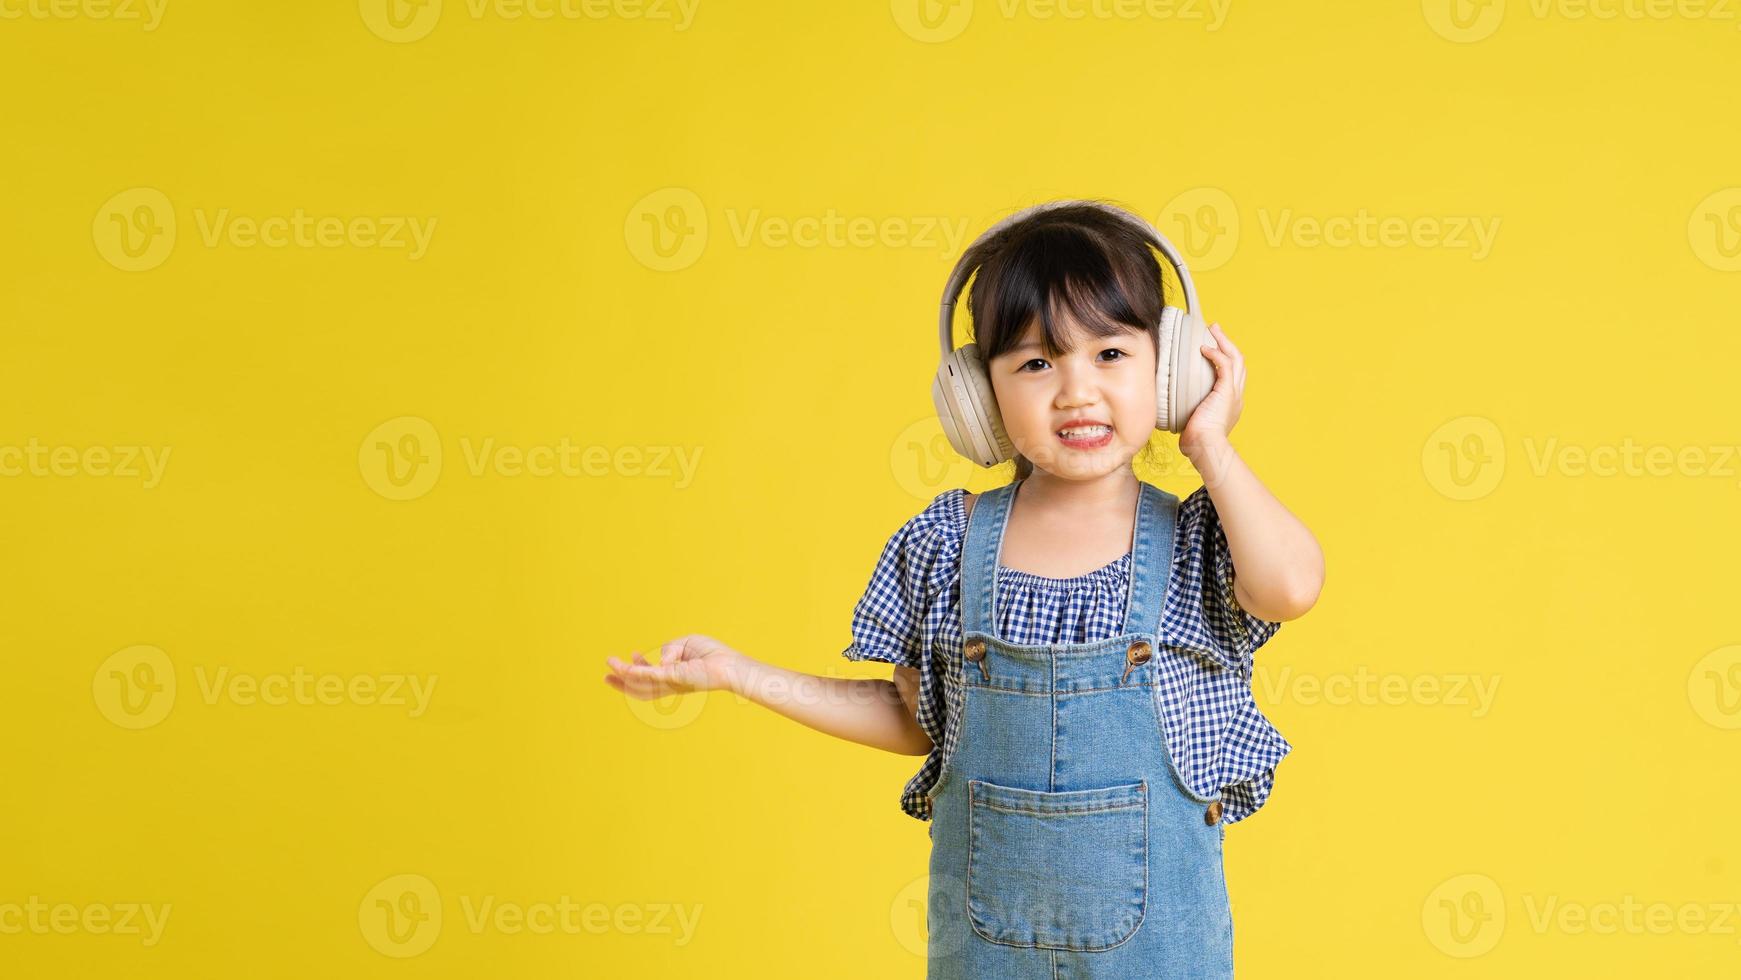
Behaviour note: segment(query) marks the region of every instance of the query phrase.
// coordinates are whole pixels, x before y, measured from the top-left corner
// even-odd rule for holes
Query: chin
[[[1128,450],[1109,446],[1107,449],[1091,453],[1060,452],[1047,459],[1028,457],[1035,467],[1062,478],[1081,479],[1097,478],[1126,467],[1133,456]]]

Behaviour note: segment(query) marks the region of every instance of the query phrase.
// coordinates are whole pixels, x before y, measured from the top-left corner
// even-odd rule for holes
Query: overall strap
[[[1146,482],[1142,481],[1131,567],[1130,589],[1123,632],[1158,635],[1173,559],[1174,535],[1179,501],[1177,497]]]
[[[980,494],[968,518],[968,525],[962,549],[960,579],[963,633],[977,632],[995,638],[995,590],[998,555],[1011,506],[1015,484],[1011,483]]]

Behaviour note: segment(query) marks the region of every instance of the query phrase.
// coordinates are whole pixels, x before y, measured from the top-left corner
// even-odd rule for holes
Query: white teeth
[[[1110,426],[1104,425],[1094,425],[1076,427],[1060,430],[1059,435],[1067,438],[1084,439],[1090,439],[1097,438],[1112,431]]]

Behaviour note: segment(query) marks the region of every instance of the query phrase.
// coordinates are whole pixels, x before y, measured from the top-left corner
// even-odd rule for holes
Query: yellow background
[[[155,487],[90,462],[0,476],[0,731],[8,748],[0,819],[0,907],[170,905],[160,942],[82,928],[0,931],[5,976],[922,976],[926,831],[896,804],[918,761],[830,739],[721,692],[670,705],[630,704],[603,683],[604,659],[698,630],[762,659],[819,675],[886,676],[887,668],[843,661],[851,610],[888,535],[943,488],[1007,482],[947,456],[929,401],[937,294],[954,257],[931,218],[973,235],[1016,208],[1055,197],[1101,196],[1138,209],[1191,250],[1205,307],[1247,354],[1250,376],[1234,445],[1325,546],[1329,579],[1318,606],[1259,651],[1258,701],[1294,746],[1267,807],[1226,835],[1241,976],[1729,976],[1741,957],[1741,862],[1734,831],[1741,695],[1734,565],[1741,462],[1717,456],[1736,444],[1740,209],[1736,15],[1575,16],[1578,7],[1329,4],[1250,2],[1065,18],[989,0],[922,11],[885,3],[701,2],[688,25],[621,3],[602,17],[510,18],[508,6],[428,8],[170,1],[151,30],[96,3],[0,0],[4,222],[0,237],[0,447],[148,447],[171,454]],[[417,675],[436,685],[425,712],[358,697],[274,705],[205,692],[216,672],[252,677]],[[297,215],[435,222],[421,255],[367,236],[269,248],[209,227]],[[177,679],[162,720],[135,730],[119,724],[109,657],[143,644]],[[647,454],[543,478],[467,462],[482,447],[560,445]],[[619,924],[541,935],[467,923],[481,901],[524,908],[566,898]],[[414,893],[422,880],[444,912],[424,951],[368,934],[374,899]],[[115,221],[165,219],[122,192],[157,192],[176,223],[154,267],[129,271]],[[1630,444],[1711,459],[1596,476],[1561,450],[1616,451]],[[1418,221],[1404,242],[1317,242],[1312,223],[1362,215]],[[877,222],[872,241],[784,242],[777,222],[830,215]],[[1410,686],[1402,699],[1314,696],[1364,673]],[[378,462],[399,446],[426,457],[427,487],[403,485]],[[1598,925],[1627,902],[1667,906],[1670,927]],[[1487,254],[1443,242],[1463,217],[1498,225]],[[1498,686],[1487,710],[1430,692],[1461,678]],[[1199,483],[1157,434],[1171,464],[1144,476],[1183,496]],[[699,917],[689,936],[648,923],[676,905]],[[691,476],[647,461],[669,448],[696,461]]]

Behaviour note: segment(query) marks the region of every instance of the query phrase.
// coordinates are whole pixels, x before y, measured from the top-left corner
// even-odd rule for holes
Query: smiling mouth
[[[1068,447],[1079,449],[1092,449],[1104,447],[1112,441],[1114,430],[1110,425],[1100,424],[1091,425],[1075,425],[1057,432],[1058,438]]]

